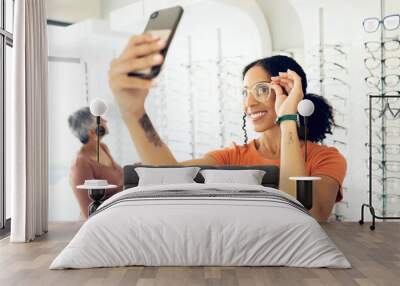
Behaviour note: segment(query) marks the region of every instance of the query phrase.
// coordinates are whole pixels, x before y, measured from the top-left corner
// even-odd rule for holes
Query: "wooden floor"
[[[48,270],[49,264],[73,236],[80,227],[80,223],[63,223],[51,224],[48,234],[34,242],[26,244],[10,244],[7,238],[0,241],[0,286],[35,285],[66,285],[70,286],[81,285],[138,285],[142,286],[155,285],[177,286],[182,285],[225,285],[229,286],[240,285],[291,285],[380,285],[385,286],[400,285],[400,223],[378,223],[375,231],[370,231],[367,225],[360,226],[356,223],[333,223],[322,225],[329,235],[352,263],[353,268],[348,270],[332,269],[312,269],[281,267],[131,267],[76,270]]]

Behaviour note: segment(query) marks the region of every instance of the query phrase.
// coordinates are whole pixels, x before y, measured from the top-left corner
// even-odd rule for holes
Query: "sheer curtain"
[[[13,56],[14,64],[12,97],[10,101],[11,108],[8,119],[11,123],[10,134],[12,143],[8,147],[10,154],[10,178],[12,208],[11,213],[11,231],[10,242],[25,242],[30,241],[46,232],[48,227],[48,148],[47,131],[48,63],[47,59],[48,55],[45,6],[45,0],[21,0],[15,2],[15,27]]]

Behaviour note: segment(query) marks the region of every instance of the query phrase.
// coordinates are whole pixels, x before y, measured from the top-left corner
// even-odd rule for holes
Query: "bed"
[[[267,171],[259,185],[205,183],[199,172],[195,178],[195,183],[142,186],[138,185],[139,178],[135,170],[136,166],[124,166],[124,190],[105,201],[81,228],[72,240],[52,262],[50,269],[113,267],[134,265],[155,266],[276,266],[309,267],[350,268],[350,263],[322,229],[319,224],[297,200],[277,189],[279,174],[278,168],[271,166],[198,166],[202,169],[258,169]]]

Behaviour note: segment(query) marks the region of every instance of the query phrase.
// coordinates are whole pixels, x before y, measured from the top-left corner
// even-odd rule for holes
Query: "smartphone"
[[[166,41],[166,47],[159,52],[164,56],[164,61],[169,47],[179,23],[183,13],[183,8],[180,6],[176,6],[170,8],[159,10],[152,13],[145,28],[144,33],[151,32],[151,34],[158,35],[162,39]],[[145,70],[137,71],[128,73],[129,76],[134,76],[149,79],[155,78],[160,72],[164,62],[160,65],[154,66]]]

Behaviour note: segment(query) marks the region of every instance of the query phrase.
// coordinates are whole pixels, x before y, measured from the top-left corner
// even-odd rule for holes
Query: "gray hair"
[[[89,139],[89,131],[93,129],[95,129],[96,125],[95,117],[91,114],[89,107],[84,107],[80,109],[79,109],[69,116],[68,121],[69,126],[73,134],[79,139],[81,143],[85,144],[88,143]]]

